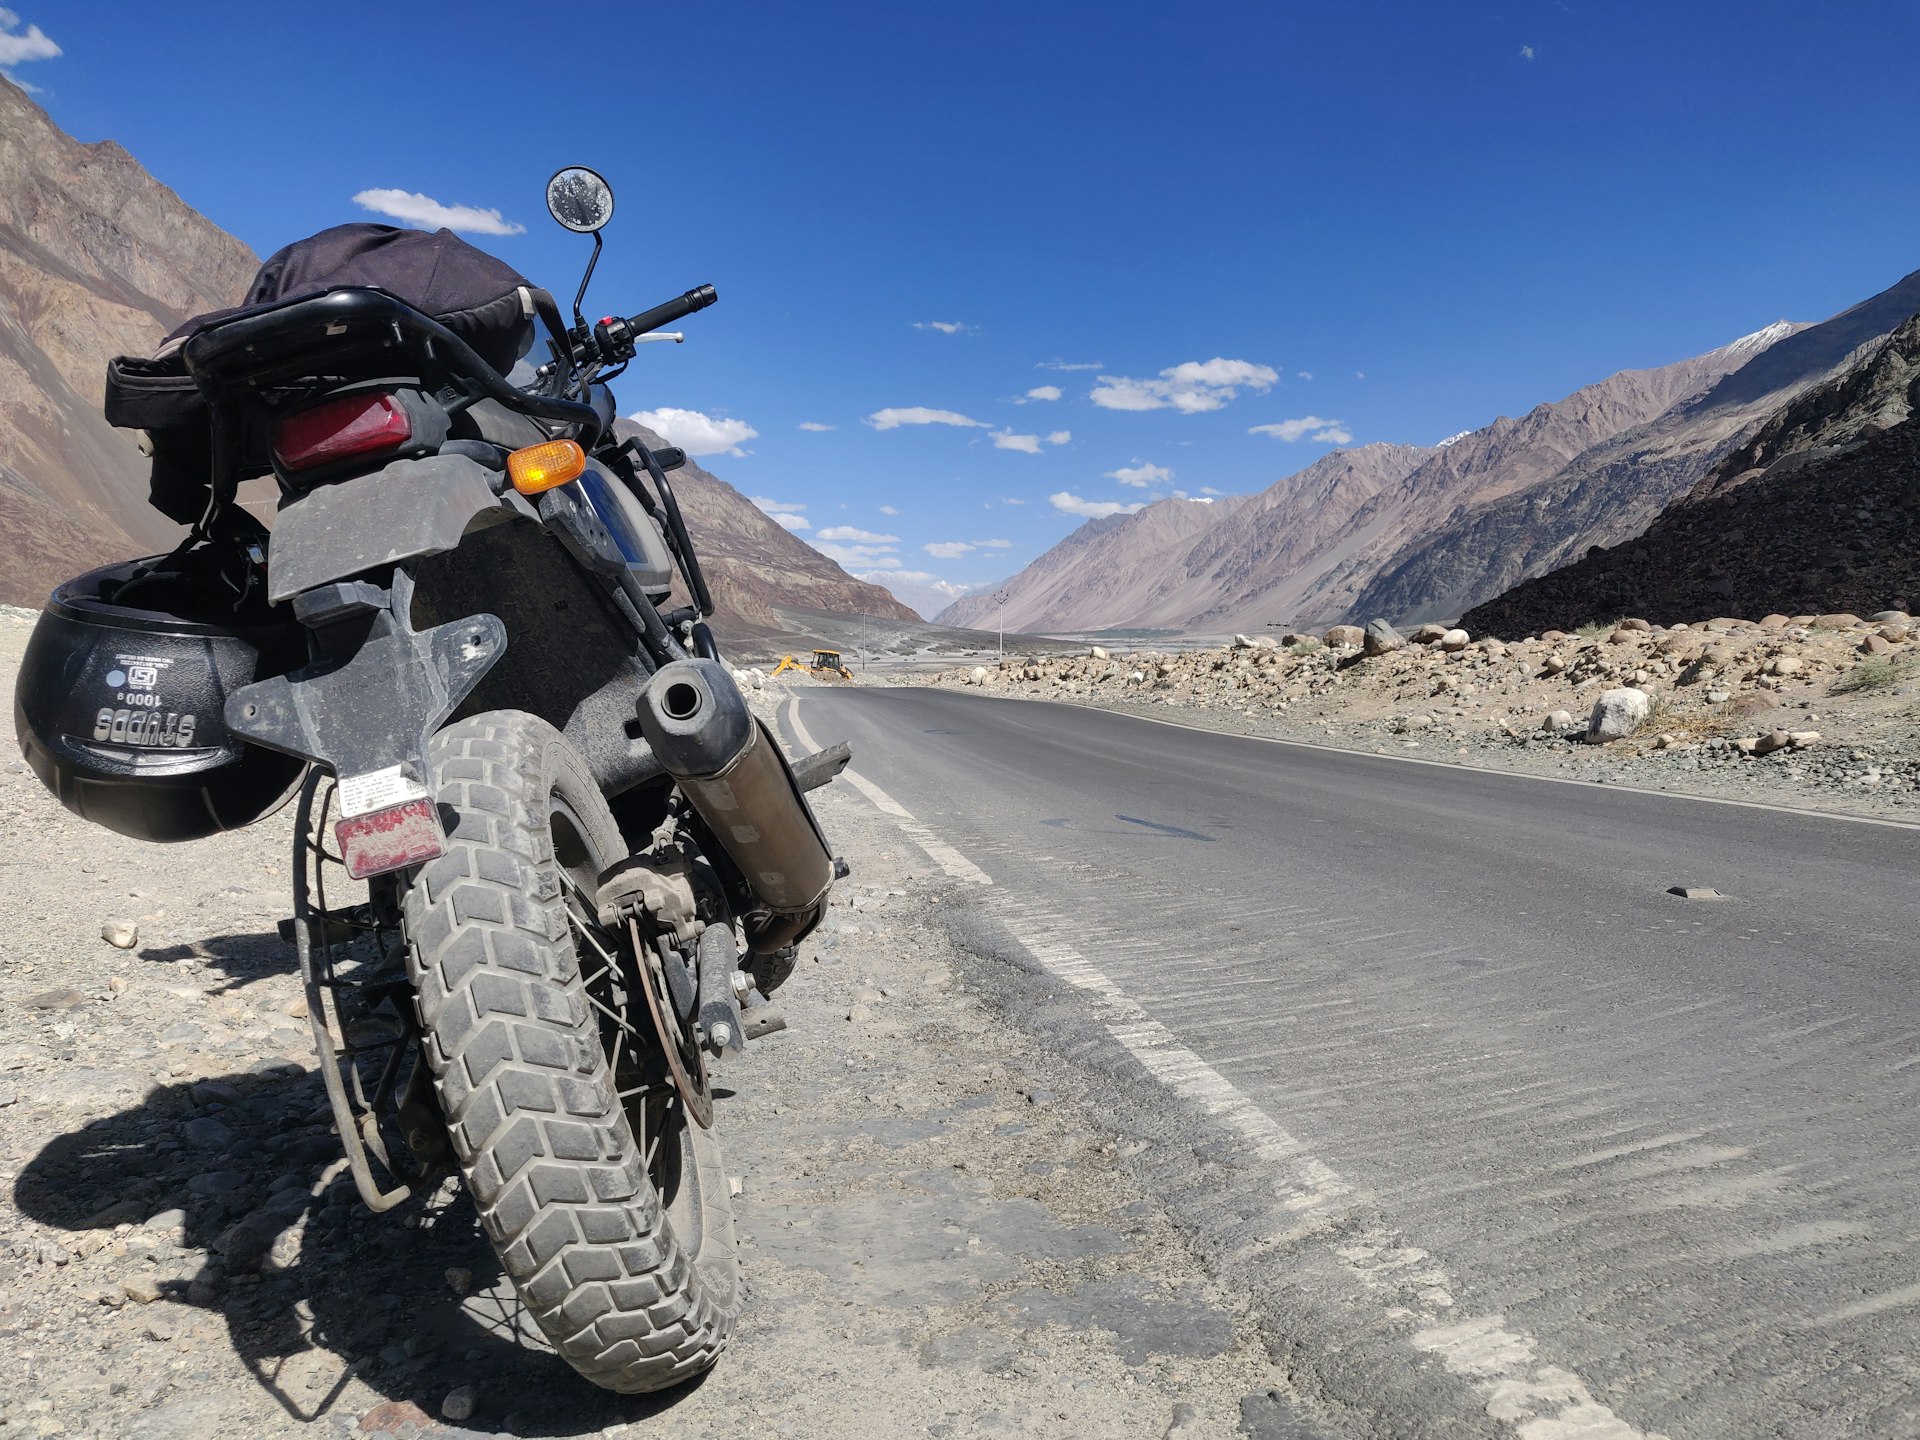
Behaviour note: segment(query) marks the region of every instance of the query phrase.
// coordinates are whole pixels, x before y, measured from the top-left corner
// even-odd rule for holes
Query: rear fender
[[[277,604],[318,587],[412,559],[451,551],[470,530],[532,513],[510,486],[498,494],[493,486],[505,477],[467,456],[453,454],[396,461],[371,474],[319,486],[283,504],[276,517],[270,542],[268,588],[270,601]]]

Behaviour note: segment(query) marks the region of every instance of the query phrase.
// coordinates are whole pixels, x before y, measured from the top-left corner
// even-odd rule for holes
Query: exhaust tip
[[[685,681],[676,681],[666,687],[661,698],[662,711],[672,719],[683,721],[691,719],[701,709],[702,695],[697,687]]]

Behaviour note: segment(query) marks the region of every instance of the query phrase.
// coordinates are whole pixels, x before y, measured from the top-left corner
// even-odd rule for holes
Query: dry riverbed
[[[884,818],[838,786],[821,798],[822,819],[855,873],[779,1000],[792,1024],[722,1069],[721,1123],[750,1293],[734,1346],[706,1382],[667,1396],[627,1400],[591,1390],[533,1342],[463,1199],[452,1192],[381,1218],[361,1207],[338,1159],[288,947],[280,942],[291,822],[285,813],[244,833],[163,850],[108,835],[66,814],[17,759],[0,759],[0,1290],[0,1437],[463,1436],[1183,1436],[1267,1433],[1281,1381],[1246,1305],[1206,1275],[1164,1213],[1136,1184],[1085,1093],[957,983],[955,956],[932,916],[951,888]],[[0,698],[7,702],[29,625],[0,615]],[[129,949],[101,938],[115,924],[138,928]]]
[[[1873,616],[1770,616],[1758,621],[1718,618],[1670,629],[1634,622],[1506,642],[1428,627],[1409,631],[1403,647],[1367,655],[1354,627],[1311,637],[1238,637],[1231,646],[1175,653],[1086,650],[1076,657],[1024,657],[898,681],[975,688],[986,693],[1100,706],[1207,728],[1560,777],[1920,820],[1920,628],[1901,611]],[[1649,714],[1626,738],[1590,744],[1586,727],[1598,696],[1623,687],[1646,695]]]

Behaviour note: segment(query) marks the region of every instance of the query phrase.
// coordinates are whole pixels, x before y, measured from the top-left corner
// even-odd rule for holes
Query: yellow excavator
[[[849,681],[853,679],[852,673],[843,663],[841,653],[835,650],[821,648],[814,651],[811,664],[804,664],[790,654],[784,657],[772,673],[774,677],[787,670],[804,671],[824,677]]]

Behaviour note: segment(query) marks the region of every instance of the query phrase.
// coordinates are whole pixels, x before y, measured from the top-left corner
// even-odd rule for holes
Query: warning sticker
[[[343,816],[354,817],[427,797],[427,790],[421,783],[408,774],[402,765],[398,764],[379,770],[342,778],[337,785]]]

